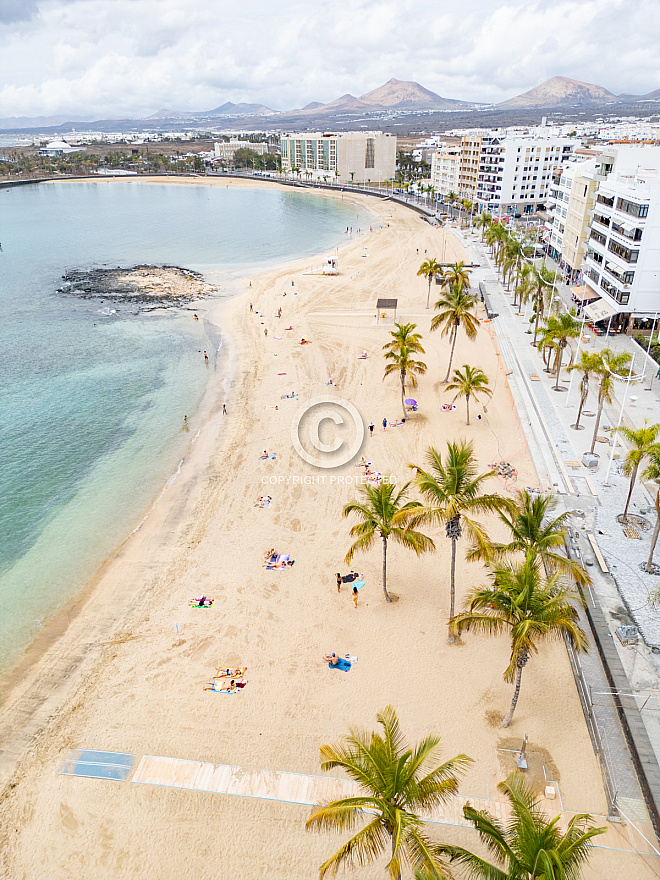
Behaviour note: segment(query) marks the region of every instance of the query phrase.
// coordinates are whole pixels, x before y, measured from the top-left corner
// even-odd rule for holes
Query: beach
[[[348,835],[309,835],[303,826],[310,807],[258,792],[252,796],[63,775],[59,772],[73,749],[103,750],[136,756],[158,756],[259,771],[320,776],[319,745],[336,741],[353,725],[373,730],[377,711],[393,704],[411,742],[433,731],[441,734],[444,759],[463,752],[475,759],[461,785],[461,795],[495,803],[497,784],[515,767],[514,752],[528,735],[531,778],[555,783],[560,797],[543,805],[550,811],[607,813],[602,783],[563,643],[547,643],[526,668],[516,715],[507,731],[499,727],[513,693],[501,676],[509,661],[508,639],[469,634],[447,645],[450,543],[439,528],[429,529],[437,551],[419,558],[393,543],[388,553],[388,588],[396,601],[388,605],[382,596],[380,548],[358,556],[350,564],[366,581],[355,608],[348,583],[338,593],[334,574],[349,571],[343,559],[351,541],[342,507],[356,495],[357,458],[336,470],[318,470],[299,457],[292,442],[292,420],[304,401],[330,395],[349,401],[375,430],[366,434],[360,454],[403,486],[430,444],[442,450],[449,439],[472,439],[482,472],[494,461],[508,460],[517,471],[516,488],[539,485],[489,325],[482,322],[475,343],[459,334],[453,363],[483,368],[495,393],[490,401],[472,407],[470,427],[466,426],[464,401],[453,411],[440,408],[452,400],[442,384],[449,354],[448,338],[430,332],[426,280],[416,274],[421,262],[445,252],[445,262],[463,259],[460,242],[405,207],[372,199],[366,204],[377,220],[338,249],[339,276],[306,274],[328,255],[308,258],[245,279],[243,292],[227,301],[199,301],[200,316],[222,327],[227,378],[209,385],[178,478],[166,487],[139,530],[127,537],[85,588],[49,625],[8,679],[0,726],[2,744],[1,871],[10,878],[311,878]],[[397,320],[415,322],[422,334],[428,371],[412,395],[420,404],[402,426],[391,425],[402,417],[398,377],[383,378],[382,350],[392,324],[377,322],[376,299],[397,298]],[[632,854],[622,826],[609,825],[584,877],[653,877],[657,869],[649,858]],[[203,690],[217,667],[246,667],[247,687],[232,695]],[[483,567],[463,561],[464,541],[457,554],[457,605],[484,576]],[[476,847],[475,835],[454,825],[428,825],[430,837]],[[332,651],[357,658],[348,673],[330,671],[322,656]],[[272,548],[296,561],[281,571],[264,568],[264,553]],[[204,594],[215,601],[208,609],[190,608],[190,599]],[[383,862],[359,871],[364,878],[383,877]],[[510,493],[512,487],[496,476],[490,490]],[[263,494],[272,498],[267,508],[253,506]],[[217,185],[255,185],[251,182],[219,180]],[[504,537],[490,518],[491,534]]]

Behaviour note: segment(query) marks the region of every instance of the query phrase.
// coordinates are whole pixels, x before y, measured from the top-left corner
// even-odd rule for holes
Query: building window
[[[636,263],[638,259],[639,251],[633,250],[619,244],[613,240],[610,240],[608,244],[608,250],[612,253],[618,256],[627,262],[632,263]]]
[[[607,197],[600,193],[597,197],[596,201],[599,203],[609,207],[613,207],[614,203],[614,197]]]
[[[641,205],[634,203],[622,198],[618,198],[616,208],[632,216],[643,218],[648,215],[648,204]]]

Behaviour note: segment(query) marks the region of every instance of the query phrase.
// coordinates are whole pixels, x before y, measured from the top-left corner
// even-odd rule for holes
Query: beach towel
[[[207,600],[208,604],[201,605],[196,601],[198,600],[191,600],[189,604],[191,608],[208,608],[212,606],[214,601],[215,600]]]
[[[441,405],[441,410],[444,411],[455,411],[456,409],[456,405],[444,404]]]
[[[254,507],[263,508],[261,509],[266,508],[270,505],[270,500],[265,500],[267,501],[258,502],[254,504]]]
[[[329,668],[334,670],[349,671],[352,665],[350,661],[340,657],[338,661],[337,665],[333,665],[330,661],[328,664]]]
[[[209,686],[208,686],[203,689],[213,691],[217,693],[228,694],[234,694],[239,692],[239,688],[235,687],[233,688],[229,688],[217,687],[216,684],[221,684],[221,682],[214,682]]]
[[[216,667],[216,673],[215,678],[240,678],[247,672],[247,667]]]
[[[287,373],[285,372],[280,372],[276,375],[281,376],[287,375]]]
[[[363,587],[365,586],[365,581],[361,580],[358,580],[353,583],[353,587],[359,590]]]
[[[266,564],[266,568],[270,570],[280,570],[285,568],[289,565],[293,564],[293,560],[287,555],[278,554],[275,558],[271,558],[271,560]]]

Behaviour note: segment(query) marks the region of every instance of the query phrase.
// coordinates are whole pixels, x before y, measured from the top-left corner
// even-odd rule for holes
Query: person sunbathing
[[[212,604],[213,600],[209,600],[205,595],[200,597],[193,600],[196,604],[190,607],[208,607]]]
[[[231,680],[230,685],[230,689],[241,689],[245,687],[248,682],[246,681],[239,681]]]
[[[331,654],[323,656],[324,661],[329,662],[332,666],[337,666],[339,662],[339,658],[334,652]]]
[[[261,455],[259,460],[264,460],[269,458],[268,454],[266,450],[265,449],[262,455]]]
[[[265,555],[265,559],[267,562],[274,558],[277,555],[274,548],[271,548]]]
[[[238,667],[230,668],[232,667],[223,667],[217,669],[217,672],[215,678],[221,678],[225,677],[234,678],[242,677],[246,671],[247,667],[242,668]]]

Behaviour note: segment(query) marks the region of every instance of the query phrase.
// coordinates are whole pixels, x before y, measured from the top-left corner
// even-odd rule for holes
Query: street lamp
[[[626,379],[626,383],[616,430],[614,433],[614,440],[603,485],[605,487],[609,486],[608,480],[618,438],[618,430],[621,424],[629,386],[631,382],[638,381],[643,378],[643,374],[639,374],[634,376],[632,372],[636,356],[633,356],[630,367],[629,373]],[[612,371],[605,362],[605,367],[614,379],[620,379],[623,378]]]

